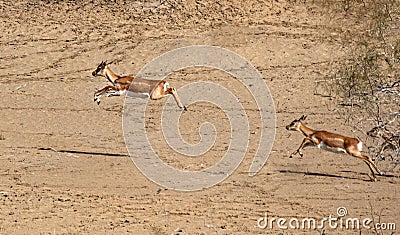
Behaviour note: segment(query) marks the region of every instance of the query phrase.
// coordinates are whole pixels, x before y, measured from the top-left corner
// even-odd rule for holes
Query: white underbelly
[[[326,150],[331,152],[338,153],[346,153],[346,150],[342,148],[336,147],[331,147],[327,145],[323,142],[319,142],[321,143],[317,145],[318,148]]]
[[[123,90],[121,93],[129,97],[142,98],[148,98],[151,96],[147,93],[137,93],[127,90]]]

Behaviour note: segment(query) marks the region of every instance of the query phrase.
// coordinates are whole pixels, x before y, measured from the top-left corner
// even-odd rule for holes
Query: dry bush
[[[369,133],[368,144],[369,154],[381,160],[390,160],[390,164],[386,171],[393,170],[400,162],[400,53],[400,2],[391,0],[355,1],[340,1],[342,10],[347,13],[351,10],[354,15],[360,14],[365,18],[364,25],[352,40],[348,42],[349,53],[347,57],[340,63],[333,76],[324,83],[324,88],[328,93],[338,104],[340,113],[346,118],[346,122],[359,130],[366,135]],[[376,134],[372,135],[371,130],[375,127]]]

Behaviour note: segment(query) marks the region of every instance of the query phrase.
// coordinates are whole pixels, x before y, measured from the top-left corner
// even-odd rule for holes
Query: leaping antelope
[[[383,174],[374,163],[371,158],[361,153],[362,149],[362,142],[355,138],[348,137],[341,135],[325,131],[312,130],[302,123],[306,118],[307,116],[302,115],[299,119],[293,121],[285,127],[288,130],[301,132],[305,137],[302,142],[298,149],[291,154],[290,157],[291,159],[294,155],[299,154],[302,158],[303,154],[301,151],[306,145],[311,145],[323,149],[337,153],[346,153],[354,157],[362,159],[368,166],[371,171],[372,176],[371,180],[375,181],[377,180],[375,175],[374,170],[381,175]]]
[[[112,84],[98,90],[94,93],[94,101],[100,104],[100,99],[102,95],[111,96],[117,96],[125,94],[128,92],[132,92],[138,94],[143,94],[153,100],[160,99],[168,95],[172,95],[177,103],[178,107],[184,110],[187,110],[186,106],[182,105],[175,89],[175,88],[169,86],[169,83],[163,80],[162,81],[154,80],[149,80],[141,78],[135,78],[131,75],[120,76],[113,72],[110,67],[110,63],[105,62],[107,61],[103,61],[98,65],[97,69],[92,72],[92,76],[96,76],[100,75],[106,77]]]

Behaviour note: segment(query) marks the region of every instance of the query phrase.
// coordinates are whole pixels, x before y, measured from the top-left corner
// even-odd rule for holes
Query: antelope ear
[[[308,117],[304,115],[303,115],[302,116],[299,120],[303,121]]]

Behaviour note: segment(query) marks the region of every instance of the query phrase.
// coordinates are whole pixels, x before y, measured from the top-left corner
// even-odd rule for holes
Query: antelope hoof
[[[303,153],[301,152],[299,152],[300,157],[303,157]]]
[[[183,110],[186,111],[187,111],[187,107],[185,106],[183,106]]]
[[[293,158],[293,154],[292,153],[289,157],[289,158]]]
[[[97,102],[98,105],[100,105],[100,98],[95,96],[94,98],[94,102]]]

